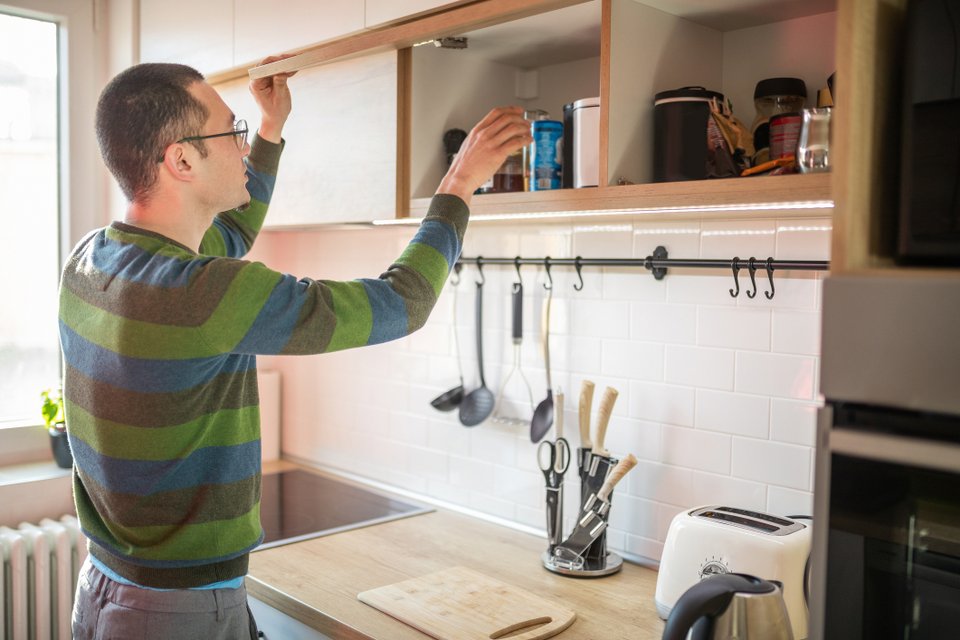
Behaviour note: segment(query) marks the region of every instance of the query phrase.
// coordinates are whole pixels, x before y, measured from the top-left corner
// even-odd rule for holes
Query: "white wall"
[[[585,290],[575,293],[573,269],[556,268],[551,341],[554,384],[566,390],[566,436],[576,443],[576,401],[582,379],[597,382],[594,415],[604,387],[611,384],[621,392],[609,427],[608,446],[616,454],[634,453],[642,461],[616,493],[611,520],[611,545],[636,554],[658,559],[670,519],[681,508],[719,501],[785,515],[810,513],[822,276],[811,272],[776,272],[776,298],[765,300],[766,280],[760,279],[756,299],[729,297],[730,273],[704,270],[674,270],[660,283],[643,270],[584,269]],[[395,343],[321,356],[262,359],[261,366],[283,370],[283,452],[288,455],[356,473],[422,494],[543,529],[543,482],[526,429],[486,423],[467,430],[455,416],[434,411],[428,401],[458,382],[452,337],[452,288],[448,285],[427,325],[419,333]],[[645,257],[660,243],[675,257],[775,256],[781,259],[829,259],[830,221],[826,212],[809,220],[760,219],[746,222],[660,222],[595,226],[473,225],[468,232],[464,255],[584,257]],[[301,276],[332,278],[376,277],[399,253],[413,230],[396,229],[265,233],[255,254],[269,264]],[[495,394],[511,362],[508,293],[514,269],[486,267],[484,342],[487,380]],[[523,268],[526,296],[522,366],[534,388],[535,403],[545,396],[545,378],[539,342],[543,296],[542,269]],[[467,268],[458,292],[457,322],[468,390],[477,387],[473,326],[475,269]],[[573,517],[578,484],[573,473],[567,476],[567,515]],[[741,289],[749,290],[749,279],[743,270]]]

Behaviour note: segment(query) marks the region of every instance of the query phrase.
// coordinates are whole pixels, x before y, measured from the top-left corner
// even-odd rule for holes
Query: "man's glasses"
[[[233,130],[228,132],[207,135],[191,136],[181,138],[175,142],[180,143],[229,136],[234,136],[239,150],[242,151],[246,145],[248,133],[248,127],[246,121],[242,119],[235,122]],[[160,161],[163,161],[162,156]]]
[[[184,137],[176,142],[180,143],[227,136],[236,136],[236,141],[239,149],[242,151],[247,141],[248,129],[246,121],[242,119],[235,122],[233,131],[215,134]]]

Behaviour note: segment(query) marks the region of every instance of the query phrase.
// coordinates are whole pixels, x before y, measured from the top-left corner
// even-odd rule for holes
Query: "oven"
[[[825,281],[821,384],[826,403],[819,416],[814,498],[815,502],[811,587],[811,637],[832,640],[935,640],[960,637],[960,332],[956,327],[960,314],[960,282],[919,283],[915,280],[839,277]]]

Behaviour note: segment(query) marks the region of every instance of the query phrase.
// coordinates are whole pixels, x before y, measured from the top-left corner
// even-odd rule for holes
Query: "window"
[[[58,28],[56,23],[0,13],[0,231],[3,240],[0,252],[0,409],[0,426],[28,421],[39,422],[40,390],[59,384],[60,373],[57,325],[57,293],[59,273],[59,241],[58,54]]]

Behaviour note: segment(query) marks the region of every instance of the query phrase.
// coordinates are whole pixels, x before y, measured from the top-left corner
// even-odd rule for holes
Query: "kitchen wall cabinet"
[[[263,2],[259,0],[234,0],[235,22],[234,31],[235,43],[233,66],[244,65],[253,66],[267,56],[297,49],[364,29],[364,0],[339,0],[335,2],[318,2],[314,0],[287,0],[280,5]]]
[[[232,67],[234,63],[234,0],[211,0],[203,3],[190,0],[140,0],[140,62],[177,62],[191,66],[206,74],[214,73]]]
[[[404,0],[400,2],[393,0],[365,0],[365,26],[369,28],[404,19],[408,19],[435,10],[444,9],[470,0],[461,0],[453,2],[449,0]]]
[[[832,269],[837,274],[947,279],[960,277],[960,269],[913,267],[901,267],[894,264],[895,230],[899,204],[900,122],[902,103],[902,43],[905,26],[907,0],[841,0],[838,11],[837,72],[837,91],[840,104],[832,134],[835,164],[836,203]]]
[[[397,142],[397,85],[399,52],[388,51],[303,70],[290,82],[293,89],[293,110],[284,129],[286,144],[267,221],[267,227],[286,227],[330,223],[364,222],[395,217],[396,208]],[[259,112],[247,88],[248,80],[238,79],[215,87],[237,115],[256,127]]]
[[[279,6],[253,0],[212,0],[208,2],[190,2],[186,0],[140,0],[140,60],[155,62],[178,62],[195,67],[206,75],[214,75],[236,70],[232,75],[237,77],[269,55],[296,50],[319,42],[348,35],[364,29],[364,0],[340,0],[336,2],[318,2],[311,0],[290,0]]]

